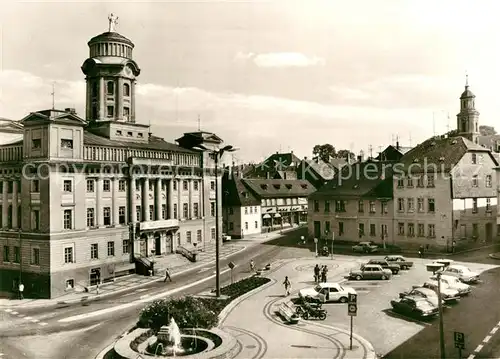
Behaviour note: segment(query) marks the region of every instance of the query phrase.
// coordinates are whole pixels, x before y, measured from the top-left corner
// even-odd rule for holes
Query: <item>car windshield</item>
[[[424,310],[433,309],[434,309],[434,306],[430,301],[426,300],[422,300],[417,302],[417,307]]]
[[[459,279],[455,277],[446,277],[441,279],[446,283],[450,285],[460,284],[461,283]]]

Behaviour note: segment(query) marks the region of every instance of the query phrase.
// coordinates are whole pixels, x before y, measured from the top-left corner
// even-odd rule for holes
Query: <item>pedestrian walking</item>
[[[424,254],[424,247],[421,245],[419,248],[418,253],[420,258],[423,258]]]
[[[322,267],[321,276],[321,280],[324,284],[327,280],[327,274],[328,270],[326,265]]]
[[[250,262],[250,270],[251,272],[255,272],[255,264],[253,260],[253,258]]]
[[[288,276],[285,276],[285,280],[284,280],[283,284],[285,288],[286,296],[290,295],[291,288],[291,284],[289,280]]]
[[[169,269],[167,267],[165,270],[165,277],[164,282],[168,281],[166,280],[168,279],[171,283],[172,281],[171,277],[169,273]]]
[[[23,294],[24,290],[24,286],[21,281],[20,283],[19,281],[18,292],[19,296],[19,300],[25,299],[24,298]]]
[[[316,266],[314,268],[314,277],[315,283],[319,283],[320,279],[320,274],[321,270],[318,264],[316,264]]]

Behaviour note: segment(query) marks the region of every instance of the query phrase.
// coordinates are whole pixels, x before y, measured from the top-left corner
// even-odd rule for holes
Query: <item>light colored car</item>
[[[353,288],[349,287],[343,286],[337,283],[320,283],[314,287],[306,288],[299,290],[299,297],[304,299],[308,297],[312,299],[323,303],[330,302],[336,302],[347,303],[349,294],[356,294],[356,292]]]
[[[479,281],[479,273],[474,272],[464,265],[459,265],[453,264],[443,269],[442,274],[445,275],[457,277],[461,281],[465,283],[475,283]]]
[[[364,264],[360,269],[356,270],[352,270],[349,274],[349,279],[362,280],[378,279],[387,280],[392,277],[392,271],[388,269],[384,269],[379,265]]]
[[[460,296],[468,295],[471,291],[471,286],[467,284],[462,282],[456,277],[442,274],[441,277],[441,283],[448,287],[449,288],[456,289],[458,292]],[[437,280],[437,276],[433,275],[435,276],[431,276],[431,279],[436,280]]]
[[[352,250],[353,252],[364,253],[373,253],[378,251],[378,246],[372,242],[361,242],[356,245],[352,246]]]
[[[444,283],[441,283],[441,287],[440,290],[441,294],[441,298],[446,302],[454,301],[458,301],[460,297],[458,290],[447,287]],[[431,289],[437,293],[438,293],[438,282],[435,280],[430,280],[425,282],[422,286],[422,287],[426,288]]]
[[[415,296],[425,298],[429,301],[435,306],[437,307],[439,305],[439,301],[437,293],[433,290],[428,288],[415,286],[409,291],[400,293],[400,298],[403,298],[407,296]]]

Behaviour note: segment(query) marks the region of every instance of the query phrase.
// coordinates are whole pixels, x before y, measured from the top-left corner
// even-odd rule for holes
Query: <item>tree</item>
[[[336,157],[336,152],[335,147],[330,144],[326,144],[322,145],[315,145],[313,149],[313,155],[317,155],[321,160],[325,162],[329,162],[331,156],[332,157]]]
[[[348,160],[348,158],[353,161],[356,159],[356,156],[352,151],[343,149],[337,152],[337,158],[341,158],[347,160]]]
[[[494,127],[493,126],[481,125],[483,126],[479,126],[479,131],[481,135],[485,136],[492,135],[496,135],[497,133]]]

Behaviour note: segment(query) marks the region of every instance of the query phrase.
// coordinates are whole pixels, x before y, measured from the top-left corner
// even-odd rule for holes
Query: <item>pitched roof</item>
[[[496,134],[492,135],[484,135],[478,136],[478,143],[482,146],[488,148],[492,150],[496,150],[497,149],[497,145],[500,141],[500,134]]]
[[[305,175],[307,170],[311,170],[323,181],[325,181],[333,179],[338,170],[335,166],[330,163],[325,162],[320,159],[314,159],[310,160],[303,160],[299,169],[299,171],[303,171]]]
[[[490,150],[483,147],[461,136],[455,137],[446,137],[430,138],[417,146],[405,154],[400,160],[397,168],[405,173],[412,172],[410,173],[435,172],[447,172],[454,168],[467,151],[485,152],[490,153]]]
[[[270,179],[242,179],[242,181],[247,187],[253,191],[257,198],[275,198],[298,197],[307,197],[317,189],[307,180],[292,180]]]
[[[344,167],[334,180],[329,181],[317,191],[309,197],[313,198],[331,197],[337,199],[368,198],[392,198],[393,194],[392,167],[395,163],[378,161],[376,162],[360,162]]]
[[[343,167],[349,163],[343,158],[331,158],[329,162],[329,164],[338,170],[342,168]]]
[[[102,136],[97,135],[88,131],[84,131],[84,145],[91,145],[113,147],[129,148],[138,149],[145,149],[165,151],[170,151],[188,153],[196,153],[196,152],[179,146],[168,142],[159,137],[153,136],[150,137],[148,142],[140,142],[128,141],[112,140]]]
[[[245,206],[260,205],[260,201],[254,196],[253,192],[248,189],[243,183],[241,178],[226,173],[224,176],[222,181],[223,195],[222,199],[223,205],[230,206]]]

